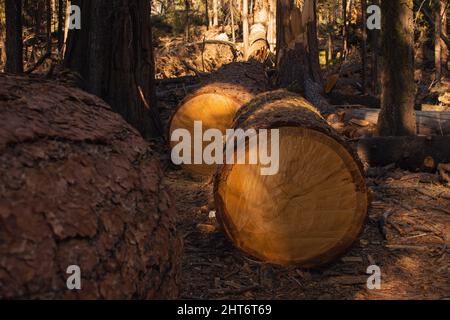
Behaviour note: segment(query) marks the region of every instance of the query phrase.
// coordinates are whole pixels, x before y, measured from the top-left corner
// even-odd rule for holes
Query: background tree
[[[113,110],[122,115],[127,121],[138,129],[144,137],[153,137],[161,134],[161,127],[155,103],[153,86],[154,80],[154,68],[151,39],[150,16],[150,3],[146,0],[100,0],[96,1],[82,0],[74,0],[72,3],[81,7],[83,27],[79,30],[69,30],[67,49],[64,63],[66,67],[79,73],[83,79],[83,85],[84,89],[102,98],[112,106]]]
[[[381,82],[382,87],[381,100],[381,110],[378,122],[378,127],[380,135],[390,136],[407,135],[416,135],[416,124],[414,108],[415,93],[414,70],[414,51],[413,0],[401,0],[397,1],[387,0],[381,0],[382,18],[382,59]]]
[[[12,73],[23,73],[23,52],[22,29],[22,0],[6,0],[5,4],[6,26],[6,60],[5,71]]]
[[[278,0],[277,15],[277,58],[278,80],[281,87],[289,87],[301,93],[318,108],[324,110],[330,106],[322,96],[322,81],[319,61],[317,31],[316,26],[316,1],[312,0],[306,0],[301,3],[294,0]]]

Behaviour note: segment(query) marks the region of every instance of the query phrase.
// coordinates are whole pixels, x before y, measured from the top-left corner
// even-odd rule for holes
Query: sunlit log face
[[[194,143],[194,125],[195,121],[201,121],[203,130],[214,129],[219,129],[224,136],[225,130],[231,128],[232,124],[233,118],[240,104],[233,99],[223,95],[214,93],[198,95],[188,100],[178,109],[171,122],[170,127],[170,136],[177,129],[183,128],[189,130],[191,137],[191,164],[186,164],[182,166],[189,171],[203,175],[210,175],[214,173],[216,165],[208,165],[204,163],[200,164],[194,164],[194,154],[196,150]],[[203,150],[210,142],[203,141]],[[172,148],[179,142],[171,141]]]
[[[348,248],[357,237],[362,227],[367,212],[367,196],[361,171],[354,159],[344,146],[332,138],[318,131],[295,127],[282,127],[280,131],[280,161],[278,174],[271,176],[261,176],[259,165],[227,165],[223,168],[217,188],[216,197],[219,217],[227,234],[238,248],[262,260],[280,264],[289,264],[294,263],[306,266],[314,266],[327,263]]]

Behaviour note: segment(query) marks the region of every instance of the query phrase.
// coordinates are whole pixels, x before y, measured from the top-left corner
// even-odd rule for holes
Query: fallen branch
[[[49,52],[47,52],[31,67],[24,72],[25,74],[29,74],[36,70],[36,69],[44,63],[47,59],[51,58],[51,53]]]

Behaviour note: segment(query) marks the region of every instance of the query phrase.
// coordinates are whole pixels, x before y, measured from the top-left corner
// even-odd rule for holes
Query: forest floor
[[[168,164],[165,184],[171,188],[179,214],[178,228],[184,239],[184,249],[181,297],[185,299],[375,299],[450,299],[450,250],[450,187],[443,184],[437,174],[408,172],[391,167],[369,169],[367,173],[367,184],[370,190],[372,201],[364,231],[355,245],[338,261],[319,269],[307,270],[296,267],[283,267],[270,265],[253,260],[233,247],[220,230],[216,222],[211,199],[212,188],[210,179],[197,177]],[[195,86],[195,77],[178,78],[175,85],[170,81],[159,83],[158,92],[166,92],[159,102],[165,124],[181,99],[189,92],[187,88]],[[370,264],[381,267],[381,290],[369,290],[366,285],[369,276],[365,271]],[[165,163],[170,163],[166,157]]]

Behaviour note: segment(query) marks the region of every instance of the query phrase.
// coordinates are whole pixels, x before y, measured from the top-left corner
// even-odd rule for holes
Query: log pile
[[[214,179],[214,194],[217,210],[217,218],[226,234],[239,249],[261,260],[278,264],[299,264],[306,267],[312,267],[328,263],[348,249],[360,233],[367,213],[368,198],[362,166],[357,156],[341,137],[331,128],[316,109],[300,96],[281,90],[260,95],[239,110],[235,118],[233,128],[238,129],[279,129],[279,170],[277,174],[269,176],[260,175],[261,164],[225,164],[219,167]],[[247,141],[246,154],[248,158],[249,148]]]
[[[175,209],[167,190],[161,185],[162,173],[157,155],[133,128],[100,99],[79,90],[39,80],[0,75],[0,298],[5,299],[85,299],[175,298],[178,291],[181,243],[175,231]],[[72,264],[81,268],[81,290],[68,290],[66,280],[70,275],[65,272]]]
[[[202,121],[203,130],[207,130],[215,127],[225,133],[225,130],[231,128],[232,122],[236,112],[241,105],[249,101],[256,95],[267,90],[268,86],[268,80],[263,65],[255,61],[242,63],[235,63],[227,65],[203,80],[200,88],[189,95],[183,100],[173,114],[169,123],[169,142],[172,134],[176,129],[187,129],[193,135],[195,121]],[[210,175],[215,171],[216,165],[196,164],[188,164],[183,167],[193,173],[204,175]],[[176,142],[171,142],[171,147],[175,146]]]

